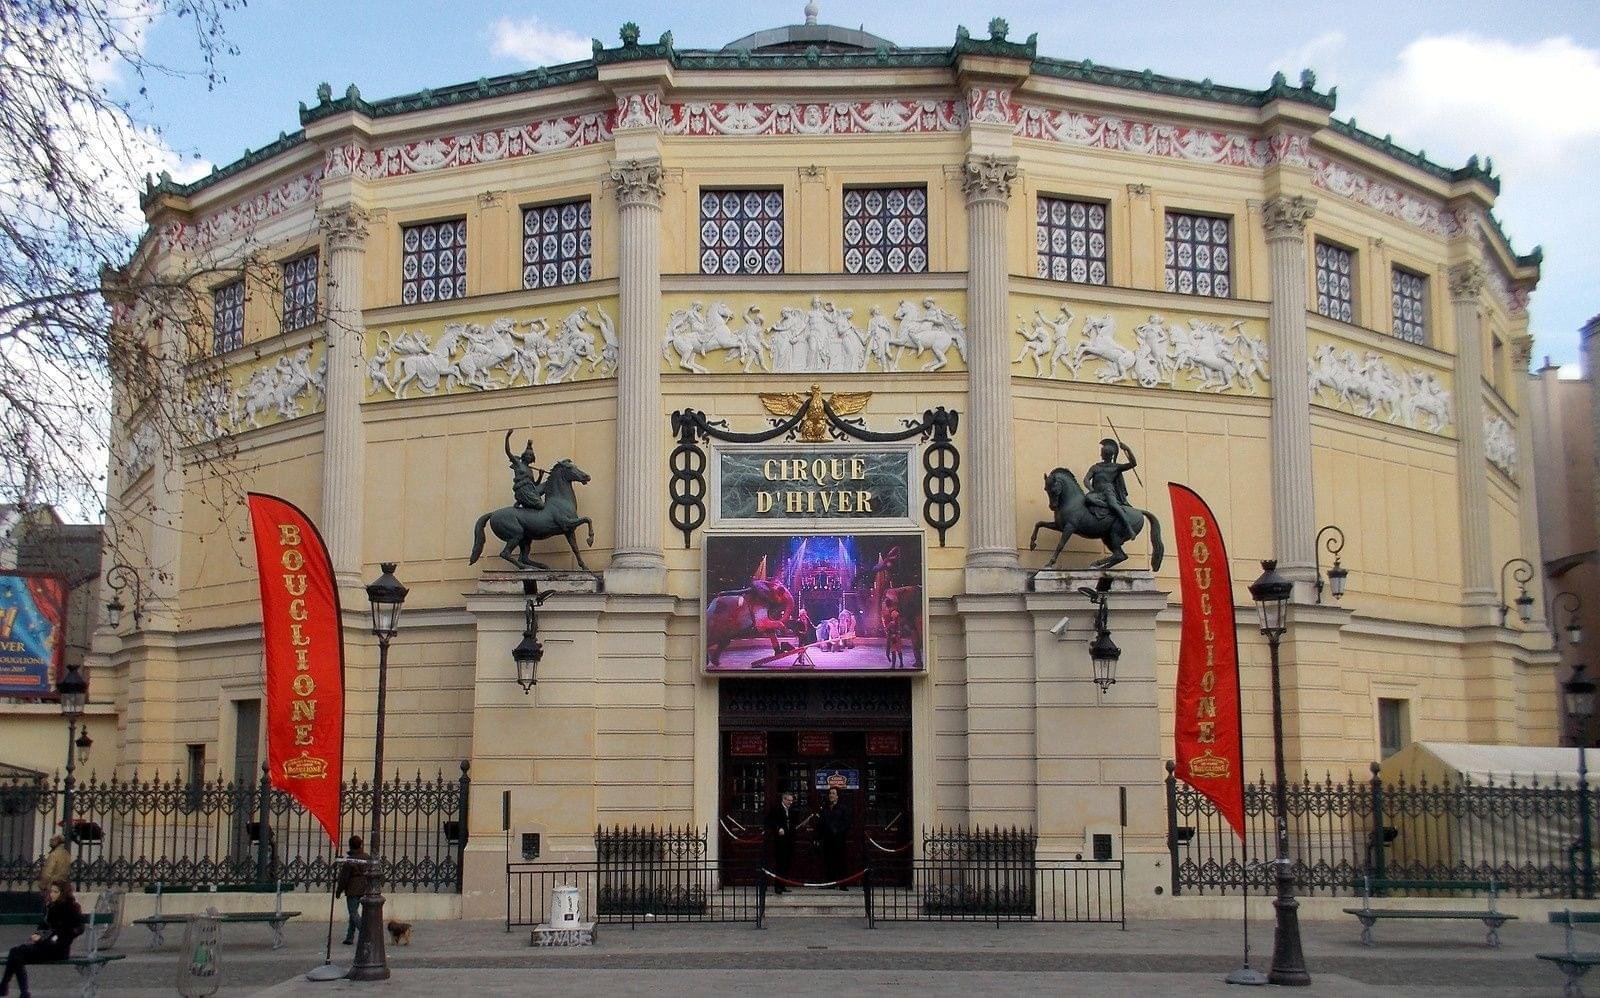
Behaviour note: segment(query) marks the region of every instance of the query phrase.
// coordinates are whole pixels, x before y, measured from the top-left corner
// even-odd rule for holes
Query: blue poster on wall
[[[819,790],[835,789],[846,790],[860,790],[859,770],[853,769],[829,769],[819,768],[814,771],[814,789]]]
[[[51,695],[63,660],[67,587],[65,580],[54,576],[9,572],[0,572],[0,695],[23,697]]]

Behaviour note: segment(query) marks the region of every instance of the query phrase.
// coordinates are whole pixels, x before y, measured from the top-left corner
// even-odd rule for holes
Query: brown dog
[[[410,944],[413,927],[411,923],[391,919],[385,924],[394,944],[406,946]]]

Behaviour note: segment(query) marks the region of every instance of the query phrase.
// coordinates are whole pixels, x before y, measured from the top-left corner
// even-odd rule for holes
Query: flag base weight
[[[1269,983],[1266,975],[1246,965],[1228,974],[1225,978],[1225,983],[1232,985],[1253,986],[1264,986]]]
[[[343,968],[330,963],[325,963],[307,972],[304,977],[309,981],[326,981],[339,980],[345,978],[347,973],[347,968]]]

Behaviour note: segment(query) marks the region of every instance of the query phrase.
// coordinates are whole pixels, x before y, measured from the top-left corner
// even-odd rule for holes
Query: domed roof
[[[818,23],[818,6],[813,0],[805,6],[805,23],[790,25],[758,31],[735,40],[724,46],[722,51],[802,51],[813,46],[823,52],[874,51],[881,48],[892,50],[898,47],[888,40],[859,29],[851,29],[841,26]]]

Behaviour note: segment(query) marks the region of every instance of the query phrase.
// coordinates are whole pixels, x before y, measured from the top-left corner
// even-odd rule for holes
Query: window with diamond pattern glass
[[[282,331],[288,332],[304,328],[317,321],[319,255],[312,253],[282,264]]]
[[[1078,201],[1040,196],[1038,200],[1036,235],[1038,277],[1058,281],[1104,285],[1108,283],[1106,206],[1102,203]]]
[[[1392,333],[1397,337],[1411,343],[1423,344],[1427,343],[1427,279],[1423,276],[1397,267],[1392,270]]]
[[[244,310],[244,281],[238,280],[219,286],[213,290],[213,352],[219,354],[242,345]]]
[[[1225,298],[1231,297],[1231,259],[1230,220],[1226,218],[1183,213],[1168,212],[1165,217],[1166,291]]]
[[[1354,252],[1318,240],[1315,246],[1317,309],[1319,314],[1347,323],[1354,322],[1353,298],[1354,292]]]
[[[700,271],[705,274],[779,274],[783,272],[784,200],[782,190],[702,190],[700,202]]]
[[[524,208],[523,216],[523,280],[525,288],[543,288],[585,282],[591,279],[592,241],[592,215],[589,199]]]
[[[853,188],[845,191],[843,205],[845,270],[849,273],[922,273],[928,271],[927,195],[923,187]]]
[[[403,273],[402,303],[409,304],[465,297],[467,255],[465,218],[404,227],[403,232]]]

